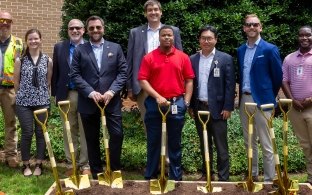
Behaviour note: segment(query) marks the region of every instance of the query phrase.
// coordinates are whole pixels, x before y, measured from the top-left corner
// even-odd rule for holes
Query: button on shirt
[[[260,37],[255,43],[254,45],[249,46],[247,41],[246,46],[247,46],[244,58],[243,71],[243,82],[242,91],[245,92],[251,93],[250,82],[250,72],[255,52],[259,43],[261,39]]]
[[[215,55],[215,47],[212,52],[207,56],[202,55],[202,51],[200,51],[199,69],[198,88],[198,92],[199,94],[198,99],[201,101],[208,101],[208,83],[211,66],[213,59]]]
[[[156,49],[160,45],[159,40],[159,31],[161,27],[161,25],[155,30],[153,30],[148,24],[147,33],[147,38],[148,44],[147,42],[148,48],[148,53]]]
[[[99,70],[101,69],[102,58],[103,50],[104,39],[102,37],[101,43],[99,44],[94,44],[91,42],[90,42],[94,53],[95,55],[95,56]]]

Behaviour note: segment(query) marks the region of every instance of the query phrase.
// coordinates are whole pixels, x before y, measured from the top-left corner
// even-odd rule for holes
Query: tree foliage
[[[174,25],[180,28],[184,49],[186,53],[191,54],[198,50],[197,34],[200,27],[204,25],[209,24],[217,27],[219,31],[219,38],[217,48],[235,56],[237,47],[246,40],[242,31],[243,18],[248,13],[255,13],[260,17],[263,24],[263,28],[262,37],[278,46],[283,57],[289,53],[297,49],[297,31],[300,26],[312,23],[312,4],[307,0],[287,0],[283,1],[273,0],[239,0],[235,1],[225,0],[161,0],[163,11],[162,22],[167,24]],[[105,0],[64,0],[63,11],[63,25],[60,33],[62,38],[67,38],[66,30],[68,21],[73,18],[78,18],[84,21],[91,15],[100,15],[105,21],[105,38],[121,44],[126,53],[129,29],[146,23],[146,18],[144,17],[143,6],[146,0]]]

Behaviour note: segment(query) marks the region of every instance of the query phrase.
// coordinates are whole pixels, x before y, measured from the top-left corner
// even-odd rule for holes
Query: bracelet
[[[184,101],[184,102],[187,108],[188,106],[189,108],[190,104],[188,101]]]

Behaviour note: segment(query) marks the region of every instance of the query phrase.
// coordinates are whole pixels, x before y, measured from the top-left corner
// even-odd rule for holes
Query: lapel
[[[142,36],[140,37],[143,37],[143,41],[144,53],[147,54],[148,49],[147,34],[147,24],[143,25],[141,30]]]
[[[66,61],[69,68],[70,66],[70,55],[69,51],[70,47],[70,41],[68,40],[64,42],[64,47],[61,48],[63,48],[63,52],[60,53],[63,54],[66,56]]]
[[[261,50],[262,42],[262,38],[259,42],[259,43],[257,47],[252,61],[251,68],[253,67],[257,59],[257,57],[261,55],[262,53],[262,48]]]
[[[111,51],[109,42],[105,40],[103,46],[102,60],[101,63],[100,75],[104,73],[105,69],[107,68],[108,54],[112,52],[109,51]],[[115,55],[117,54],[112,54]],[[113,57],[112,55],[111,57]]]
[[[219,52],[216,48],[215,53],[215,54],[211,64],[210,71],[210,75],[211,73],[214,69],[215,68],[218,66],[220,68],[219,66],[221,65],[217,66],[219,65],[217,65],[220,60]]]
[[[86,44],[86,49],[88,54],[95,69],[99,72],[99,70],[95,56],[95,55],[94,53],[90,42],[89,42],[87,43]]]
[[[195,75],[198,75],[196,76],[197,78],[197,83],[199,83],[199,65],[200,57],[200,53],[198,52],[195,57],[194,60],[195,67],[194,65],[195,71]]]

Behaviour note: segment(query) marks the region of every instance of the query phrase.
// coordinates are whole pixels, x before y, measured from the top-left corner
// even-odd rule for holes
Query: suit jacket
[[[141,90],[141,88],[138,81],[138,74],[142,58],[146,55],[148,51],[147,38],[147,31],[148,25],[147,24],[131,29],[129,34],[128,45],[127,55],[128,73],[127,89],[132,89],[133,94],[137,95]],[[179,28],[172,26],[174,31],[174,46],[178,49],[182,51],[182,46]]]
[[[282,82],[282,63],[278,49],[276,46],[261,39],[259,43],[255,52],[251,67],[250,74],[250,81],[251,93],[253,98],[255,102],[259,106],[263,104],[273,103],[276,104],[276,97],[281,86]],[[238,57],[239,73],[239,82],[240,84],[239,91],[242,95],[243,72],[244,58],[247,46],[244,44],[238,48],[237,53]]]
[[[234,109],[235,85],[235,69],[233,63],[233,59],[230,55],[220,51],[216,50],[215,55],[212,62],[209,75],[208,84],[208,101],[210,114],[213,119],[222,119],[221,114],[222,110],[233,111]],[[193,80],[194,88],[190,107],[198,111],[197,105],[198,107],[198,99],[199,93],[198,89],[199,77],[199,67],[200,53],[196,53],[190,57],[192,65],[195,75],[196,79]],[[214,77],[214,68],[220,68],[220,77]]]
[[[91,44],[87,42],[78,46],[75,50],[72,61],[72,64],[70,72],[70,77],[75,84],[79,93],[78,98],[78,112],[86,114],[94,114],[98,109],[92,98],[87,97],[92,91],[96,91],[102,94],[109,90],[115,91],[115,94],[106,108],[106,111],[112,113],[121,114],[121,104],[120,91],[123,87],[126,81],[127,77],[127,66],[126,62],[121,46],[118,44],[105,40],[104,42],[101,68],[99,70],[97,63]]]
[[[66,100],[68,95],[69,72],[70,70],[70,55],[69,51],[70,45],[70,40],[65,40],[56,44],[55,43],[53,54],[53,72],[51,86],[51,92],[52,96],[55,96],[56,100],[56,102],[64,100]]]

